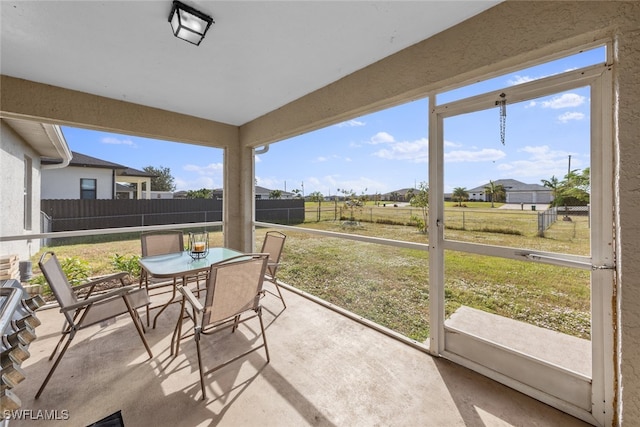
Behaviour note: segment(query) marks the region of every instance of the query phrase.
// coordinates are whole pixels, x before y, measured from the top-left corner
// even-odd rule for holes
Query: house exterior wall
[[[173,199],[174,197],[173,192],[169,191],[151,191],[149,197],[147,197],[147,191],[142,190],[144,191],[140,192],[142,193],[142,199]],[[131,192],[131,197],[132,199],[133,195]]]
[[[42,199],[80,199],[80,180],[83,178],[96,179],[97,189],[97,199],[113,199],[113,171],[109,169],[69,166],[61,169],[46,169],[42,171]]]
[[[4,122],[0,119],[0,235],[6,236],[15,235],[26,235],[40,232],[40,159],[38,154],[16,133]],[[40,239],[25,241],[14,241],[0,242],[0,255],[17,254],[22,261],[29,260],[31,255],[35,254],[40,248]],[[24,194],[25,156],[32,158],[31,219],[32,226],[31,230],[24,230]]]
[[[506,194],[506,203],[551,203],[552,199],[552,195],[550,191],[507,191]]]

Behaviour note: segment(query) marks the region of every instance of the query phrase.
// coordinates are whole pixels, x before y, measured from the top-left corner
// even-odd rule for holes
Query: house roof
[[[68,166],[100,168],[116,170],[118,176],[143,177],[154,177],[157,175],[132,168],[116,163],[97,158],[84,154],[72,151],[72,158]],[[58,159],[42,158],[42,164],[56,164],[60,163]]]
[[[549,191],[549,189],[539,184],[528,184],[512,179],[499,179],[492,182],[496,185],[501,185],[507,192],[530,191]],[[486,187],[490,185],[488,181],[486,184],[467,190],[467,192],[484,192]]]
[[[172,1],[103,2],[77,1],[0,2],[1,74],[91,94],[202,118],[237,126],[244,124],[453,26],[498,4],[500,0],[451,1],[297,1],[275,2],[192,0],[188,4],[213,17],[215,22],[200,46],[191,45],[173,36],[168,20]],[[121,72],[116,63],[144,72]]]
[[[122,171],[117,175],[122,176],[144,177],[157,177],[158,175],[147,172],[142,170],[138,170],[133,168],[126,168],[126,169]]]
[[[41,156],[47,158],[54,159],[60,164],[65,164],[71,160],[71,152],[59,126],[50,124],[40,123],[17,119],[6,118],[2,118],[8,125],[26,141]]]
[[[101,168],[116,169],[126,169],[127,167],[123,165],[111,162],[97,158],[73,151],[73,156],[69,166],[88,167]]]
[[[414,192],[418,191],[416,189],[411,187],[412,188],[404,188],[389,192],[383,194],[383,196],[392,195],[390,194],[396,193],[399,195],[404,196],[409,192]]]
[[[273,190],[260,186],[256,185],[255,188],[255,193],[269,193]]]

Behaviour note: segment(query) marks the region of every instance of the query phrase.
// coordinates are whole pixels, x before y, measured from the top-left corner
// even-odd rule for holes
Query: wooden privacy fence
[[[115,200],[56,200],[41,200],[41,211],[50,218],[50,230],[54,232],[64,231],[141,226],[187,223],[222,221],[222,200],[204,199],[162,199],[140,200],[121,199]],[[300,199],[291,200],[256,200],[256,221],[284,224],[295,224],[304,222],[304,201]]]

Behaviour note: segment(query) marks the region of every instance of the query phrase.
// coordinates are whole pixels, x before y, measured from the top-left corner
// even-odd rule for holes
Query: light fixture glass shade
[[[184,4],[176,0],[174,0],[172,9],[169,16],[169,21],[171,25],[174,36],[182,39],[196,45],[200,44],[213,21],[211,17],[200,12],[191,7]]]

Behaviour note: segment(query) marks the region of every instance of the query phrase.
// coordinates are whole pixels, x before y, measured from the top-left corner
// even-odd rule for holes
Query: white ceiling
[[[168,19],[172,1],[1,1],[0,70],[2,74],[236,125],[250,121],[404,48],[431,36],[497,4],[499,0],[477,1],[183,1],[211,16],[215,22],[200,47],[173,37]]]

